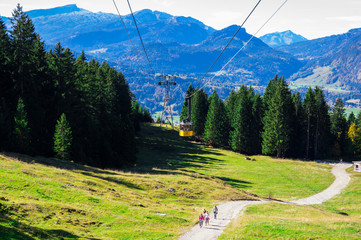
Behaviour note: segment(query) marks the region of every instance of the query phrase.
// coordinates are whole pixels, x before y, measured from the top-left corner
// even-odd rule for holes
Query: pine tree
[[[73,80],[76,79],[75,59],[72,53],[68,48],[64,49],[58,41],[54,49],[50,50],[48,57],[50,72],[55,90],[55,98],[56,114],[59,115],[62,113],[66,113],[70,119],[72,114],[78,114],[72,111],[75,110],[70,106],[76,105],[77,98],[77,94],[75,85],[76,81]],[[96,95],[94,99],[97,100]]]
[[[284,78],[281,78],[269,103],[268,104],[268,108],[265,113],[264,121],[264,130],[262,134],[263,141],[262,144],[262,153],[268,155],[275,155],[278,157],[285,157],[286,152],[288,151],[291,139],[291,118],[289,114],[293,112],[293,106],[291,94],[287,84],[285,82]]]
[[[14,111],[10,111],[15,108],[15,103],[13,100],[13,89],[11,75],[11,65],[10,58],[11,60],[10,40],[4,23],[0,17],[0,20],[0,74],[0,151],[7,149],[8,141],[5,140],[9,138],[11,127],[11,120]]]
[[[267,110],[275,92],[277,87],[282,79],[283,78],[278,77],[278,75],[277,74],[274,78],[269,81],[269,83],[268,83],[263,96],[263,100],[265,109],[265,111]]]
[[[232,121],[233,121],[233,117],[235,110],[236,107],[238,103],[238,98],[239,96],[236,91],[233,90],[232,89],[228,98],[227,97],[225,101],[225,105],[227,112],[229,121],[230,131],[230,135],[233,130],[234,132]],[[229,141],[230,147],[231,145],[231,139],[230,137]]]
[[[252,145],[252,154],[261,154],[262,152],[262,134],[263,124],[262,120],[264,116],[264,106],[262,98],[260,94],[256,94],[253,98],[252,115],[252,129],[253,129],[251,137]]]
[[[347,122],[349,127],[350,127],[352,123],[356,123],[356,117],[354,113],[352,112],[354,111],[352,111],[349,116]]]
[[[252,111],[253,103],[250,97],[252,97],[248,91],[247,87],[243,85],[240,89],[238,95],[239,95],[238,100],[235,107],[235,111],[233,115],[232,125],[232,129],[234,129],[230,134],[230,144],[233,150],[242,153],[251,154],[253,153],[252,148],[253,146],[252,137],[254,129],[252,127]]]
[[[312,136],[314,131],[315,113],[315,98],[313,88],[309,87],[305,97],[304,104],[304,106],[306,117],[306,159],[310,159],[311,153],[311,151],[314,145],[313,144],[313,140]]]
[[[141,107],[138,102],[139,101],[133,101],[132,104],[131,108],[132,110],[132,120],[134,124],[134,127],[135,131],[139,131],[140,129],[141,116],[140,111]]]
[[[315,116],[316,118],[314,138],[314,153],[313,158],[316,159],[321,158],[325,158],[329,156],[331,140],[330,125],[331,127],[329,112],[329,107],[326,102],[322,89],[316,86],[315,89]]]
[[[28,126],[27,111],[26,113],[25,106],[23,101],[20,97],[18,101],[17,110],[14,119],[14,140],[15,146],[14,150],[21,153],[30,153],[30,129]]]
[[[238,101],[239,95],[233,90],[231,90],[230,94],[228,98],[227,100],[226,98],[226,107],[228,114],[230,118],[231,120],[233,115],[233,114],[237,105],[238,105]]]
[[[361,127],[361,113],[360,111],[357,115],[356,120],[355,122],[358,127]]]
[[[183,103],[180,117],[180,121],[182,121],[188,118],[188,101],[187,96],[193,95],[192,94],[194,91],[194,89],[191,84],[188,87],[185,97],[184,103]]]
[[[205,125],[208,109],[208,102],[207,98],[209,97],[207,95],[202,88],[201,90],[196,89],[196,93],[193,96],[191,100],[192,109],[191,110],[191,122],[193,122],[193,126],[194,136],[198,137],[199,138],[203,136],[204,132]]]
[[[292,94],[292,99],[294,107],[294,111],[292,115],[291,130],[292,128],[290,147],[288,153],[288,155],[295,158],[300,157],[304,157],[305,155],[306,143],[306,136],[304,133],[306,132],[305,123],[306,116],[303,105],[301,96],[299,92],[296,92],[298,93]]]
[[[31,81],[31,92],[26,91],[24,97],[24,101],[27,105],[29,117],[29,125],[32,130],[31,134],[32,144],[32,149],[39,154],[47,156],[51,156],[53,154],[52,145],[53,130],[51,130],[54,126],[56,119],[55,112],[50,110],[54,108],[54,86],[49,75],[49,70],[46,55],[45,44],[41,40],[38,34],[34,44],[33,54],[31,60],[33,68],[33,75]]]
[[[11,69],[10,60],[11,56],[10,41],[5,25],[1,18],[0,19],[0,50],[1,48],[0,55],[0,90],[1,88],[0,95],[0,100],[2,101],[6,100],[3,98],[7,97],[6,92],[12,89],[12,83],[10,73],[11,75]]]
[[[347,127],[347,121],[345,115],[345,109],[343,101],[339,98],[336,101],[336,102],[332,111],[330,119],[331,121],[331,132],[334,138],[334,143],[333,148],[337,148],[336,147],[340,149],[340,151],[336,153],[333,154],[339,157],[346,153],[346,144],[347,146],[346,136],[348,128]]]
[[[12,59],[15,69],[14,73],[15,87],[16,93],[21,97],[27,99],[26,95],[31,93],[33,84],[32,83],[33,71],[35,70],[32,62],[33,52],[37,36],[35,32],[35,28],[31,20],[26,13],[23,12],[22,7],[18,4],[16,8],[12,13],[10,37],[12,50],[13,54]]]
[[[56,153],[56,157],[57,157],[64,160],[70,160],[71,154],[72,137],[72,133],[71,128],[66,118],[66,115],[63,113],[57,122],[55,129],[54,138],[54,152]]]
[[[224,147],[228,145],[229,129],[229,121],[226,109],[224,104],[217,94],[215,90],[212,95],[211,102],[208,110],[204,134],[204,141],[208,144],[214,146],[220,146]]]
[[[149,110],[146,108],[144,108],[143,116],[144,122],[146,122],[150,123],[154,122],[154,121]]]

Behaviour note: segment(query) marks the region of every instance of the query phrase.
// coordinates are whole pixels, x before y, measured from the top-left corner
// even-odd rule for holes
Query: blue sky
[[[289,0],[287,3],[268,25],[260,32],[258,36],[277,31],[291,30],[309,39],[317,38],[346,32],[350,29],[355,28],[361,28],[361,0]],[[165,12],[179,16],[190,16],[197,19],[214,28],[221,29],[230,25],[235,24],[240,25],[248,13],[259,0],[130,0],[134,11],[140,10],[146,8]],[[70,4],[76,4],[80,7],[95,12],[100,12],[116,13],[112,0],[5,0],[1,0],[0,5],[0,15],[5,16],[11,16],[12,10],[18,2],[22,5],[25,11],[29,10],[50,8]],[[247,32],[251,34],[256,32],[258,29],[266,20],[285,0],[263,0],[254,14],[245,25]],[[116,0],[122,14],[130,14],[126,4],[126,0]]]

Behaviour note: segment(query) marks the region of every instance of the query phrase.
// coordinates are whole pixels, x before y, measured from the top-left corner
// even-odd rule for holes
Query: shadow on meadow
[[[207,156],[208,155],[219,156],[221,154],[199,144],[192,143],[188,138],[183,138],[179,136],[177,131],[175,131],[151,125],[143,125],[141,133],[137,140],[139,150],[138,159],[138,163],[136,167],[128,170],[139,172],[144,172],[153,173],[158,171],[153,168],[165,170],[183,170],[188,168],[199,167],[205,168],[213,166],[211,164],[222,162],[220,159]],[[165,171],[159,171],[160,174]]]
[[[53,240],[76,239],[87,239],[98,240],[93,238],[85,238],[77,236],[71,233],[64,230],[59,229],[55,229],[49,230],[30,226],[19,222],[3,212],[0,218],[0,235],[1,239],[6,239],[29,240],[40,239]]]
[[[42,157],[40,156],[33,157],[26,155],[17,153],[1,152],[0,156],[2,155],[9,158],[13,158],[13,159],[31,164],[34,163],[41,164],[46,166],[55,167],[61,169],[73,171],[87,172],[91,172],[95,174],[116,174],[116,173],[98,168],[93,167],[80,164],[69,161],[59,159]]]
[[[250,187],[251,183],[252,184],[251,182],[239,180],[231,178],[225,177],[216,177],[222,180],[227,183],[236,188],[243,189]]]
[[[198,143],[191,142],[189,138],[183,138],[179,136],[177,131],[148,124],[144,124],[137,138],[137,149],[138,147],[137,163],[135,167],[127,169],[123,169],[124,172],[158,174],[175,174],[174,171],[179,170],[176,174],[190,175],[207,178],[212,177],[190,169],[194,168],[201,168],[203,169],[212,168],[214,164],[224,162],[215,156],[223,155],[217,151]],[[52,158],[38,157],[33,157],[21,154],[13,153],[2,153],[4,156],[28,163],[36,163],[54,167],[66,170],[75,171],[84,175],[98,178],[135,189],[140,189],[139,186],[118,178],[119,173],[105,169],[101,169],[83,165],[72,162]],[[222,180],[237,188],[241,188],[248,187],[251,183],[234,179],[216,177]]]

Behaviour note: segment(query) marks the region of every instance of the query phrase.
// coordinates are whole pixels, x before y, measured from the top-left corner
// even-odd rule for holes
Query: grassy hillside
[[[27,234],[33,237],[28,239],[61,239],[65,235],[68,239],[83,237],[106,239],[172,239],[181,232],[182,228],[193,224],[195,220],[194,213],[199,212],[205,207],[209,207],[216,201],[251,197],[225,184],[220,180],[210,178],[197,173],[175,172],[160,172],[151,174],[123,172],[90,168],[49,160],[28,158],[20,156],[19,160],[1,157],[0,202],[3,215],[1,219],[0,236],[14,236],[14,239],[22,239],[22,234]]]
[[[254,157],[254,161],[246,161],[243,156],[226,150],[216,149],[185,141],[172,130],[145,125],[138,140],[139,150],[138,156],[139,162],[135,168],[121,171],[99,169],[53,159],[36,158],[15,154],[0,155],[0,236],[4,239],[175,239],[183,232],[197,222],[197,214],[204,208],[209,208],[217,202],[235,199],[256,199],[254,193],[261,197],[266,197],[270,195],[274,198],[289,199],[307,196],[326,188],[334,180],[327,165],[299,161],[281,160],[260,156]]]
[[[252,161],[247,161],[243,155],[231,151],[209,147],[194,143],[183,141],[175,134],[159,135],[159,129],[149,126],[142,131],[139,165],[138,169],[142,169],[145,171],[151,171],[154,166],[164,169],[180,170],[190,172],[197,172],[215,178],[220,179],[235,187],[258,195],[262,197],[268,197],[270,194],[275,199],[289,200],[309,196],[322,190],[327,188],[334,179],[333,175],[328,171],[332,168],[326,164],[320,164],[313,162],[282,159],[276,159],[264,156],[252,156]]]

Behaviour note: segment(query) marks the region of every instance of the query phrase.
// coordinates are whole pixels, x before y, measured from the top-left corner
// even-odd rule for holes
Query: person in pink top
[[[209,217],[209,212],[207,211],[205,215],[205,224],[206,226],[209,225],[210,215]]]
[[[203,225],[203,223],[204,217],[202,213],[199,215],[199,223],[201,229]]]

